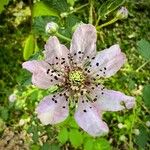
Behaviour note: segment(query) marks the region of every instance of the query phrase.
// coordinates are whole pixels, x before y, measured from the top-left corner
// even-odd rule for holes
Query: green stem
[[[107,26],[117,21],[119,19],[115,17],[116,18],[114,18],[108,22],[105,23],[101,25],[96,27],[97,31],[98,30],[103,27]]]
[[[100,15],[99,15],[97,20],[95,26],[98,26],[98,24],[100,20]]]
[[[89,14],[89,23],[92,24],[93,22],[93,11],[92,13],[93,7],[93,0],[89,0],[90,7]]]
[[[143,64],[137,69],[136,68],[136,72],[137,72],[141,69],[147,64],[150,62],[150,60],[147,61]]]
[[[56,36],[57,36],[62,39],[67,41],[71,42],[71,39],[66,37],[63,35],[57,32],[56,31]]]

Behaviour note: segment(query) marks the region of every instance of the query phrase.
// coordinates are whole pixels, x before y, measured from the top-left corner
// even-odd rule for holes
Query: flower
[[[128,16],[128,11],[126,7],[121,7],[121,10],[120,8],[116,14],[116,17],[120,19],[126,19]]]
[[[76,109],[74,116],[76,121],[80,127],[88,133],[93,136],[100,136],[106,134],[109,130],[107,125],[102,119],[102,113],[105,111],[118,111],[122,110],[126,108],[129,109],[133,107],[135,103],[134,97],[128,96],[118,91],[108,90],[102,85],[96,82],[97,80],[110,77],[116,73],[126,61],[126,56],[121,51],[118,44],[114,45],[109,48],[104,50],[97,53],[96,50],[96,30],[94,26],[89,24],[81,24],[76,30],[73,35],[71,43],[70,52],[64,45],[60,44],[58,39],[54,36],[50,37],[46,43],[44,52],[45,56],[45,60],[36,60],[28,61],[23,63],[23,68],[29,70],[32,74],[32,83],[38,87],[44,89],[48,89],[52,85],[56,85],[61,88],[60,92],[53,95],[46,96],[39,104],[36,109],[37,115],[41,122],[45,125],[52,124],[56,124],[61,122],[65,120],[68,116],[69,112],[69,108],[68,104],[73,102]]]

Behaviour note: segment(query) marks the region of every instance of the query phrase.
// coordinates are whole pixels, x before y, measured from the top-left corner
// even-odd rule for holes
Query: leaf
[[[148,135],[149,135],[148,132],[147,132],[145,127],[144,126],[140,126],[139,129],[140,133],[135,139],[136,144],[140,147],[140,148],[145,149],[145,147],[147,143],[149,138]]]
[[[137,42],[138,50],[142,57],[148,60],[150,60],[150,44],[147,40],[143,39],[141,39],[141,40]]]
[[[60,150],[60,147],[58,145],[54,144],[44,143],[41,149],[39,150]]]
[[[23,52],[23,58],[26,60],[28,60],[31,55],[33,54],[35,47],[35,40],[33,35],[31,34],[26,38],[25,43],[25,44]]]
[[[67,3],[71,5],[72,6],[74,6],[75,0],[67,0]]]
[[[101,18],[106,17],[106,15],[107,15],[111,12],[115,10],[125,2],[125,0],[108,0],[102,4],[98,11],[98,15],[99,14]]]
[[[144,86],[143,91],[142,95],[143,93],[143,96],[144,102],[147,107],[150,107],[150,85],[145,85],[147,86]]]
[[[33,7],[33,17],[42,16],[58,16],[58,12],[52,8],[48,6],[48,5],[41,1],[40,2],[36,2]]]
[[[5,121],[7,120],[9,116],[8,109],[4,107],[0,107],[0,114],[1,118]]]
[[[9,1],[10,0],[0,0],[0,13],[4,10],[4,6],[7,5],[8,5]]]
[[[48,6],[58,11],[59,13],[68,11],[69,7],[66,0],[45,0],[44,3],[48,5],[50,5]]]
[[[93,150],[94,146],[94,141],[90,138],[88,139],[86,139],[84,143],[84,150]]]
[[[63,144],[67,142],[68,138],[68,132],[66,128],[62,128],[64,129],[61,129],[59,133],[57,138],[58,138],[59,141]]]
[[[111,148],[110,144],[106,139],[102,138],[101,138],[97,140],[96,140],[94,144],[94,148],[96,148],[93,150],[111,150]]]
[[[81,145],[83,142],[83,137],[81,133],[76,129],[71,129],[69,133],[69,139],[72,145],[76,148],[80,146],[81,146]]]

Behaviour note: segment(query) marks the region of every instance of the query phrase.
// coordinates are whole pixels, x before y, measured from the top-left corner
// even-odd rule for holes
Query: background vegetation
[[[113,149],[120,150],[136,150],[146,150],[150,149],[150,102],[150,43],[147,41],[150,41],[150,1],[144,0],[111,0],[107,1],[103,0],[40,0],[30,1],[22,0],[0,0],[0,149],[12,149],[51,150],[67,149],[90,150],[109,150]],[[104,114],[104,120],[108,123],[110,130],[109,134],[103,137],[93,138],[81,130],[75,122],[71,114],[65,122],[55,126],[45,126],[41,125],[35,114],[35,108],[39,101],[46,95],[55,91],[54,87],[47,91],[39,89],[31,85],[31,74],[21,68],[22,62],[29,59],[38,59],[42,54],[44,44],[49,35],[45,33],[45,26],[48,22],[53,21],[59,25],[59,33],[69,38],[72,36],[74,26],[78,23],[82,22],[86,23],[91,22],[95,25],[99,26],[111,20],[115,15],[117,11],[121,6],[125,6],[128,10],[129,14],[127,19],[119,20],[110,25],[99,29],[98,34],[97,51],[101,50],[114,44],[119,43],[122,49],[127,55],[128,61],[121,71],[113,77],[105,81],[105,85],[109,88],[121,91],[125,93],[136,97],[136,107],[132,110],[127,110],[119,112],[108,112]],[[69,46],[69,43],[60,37],[61,42]],[[10,97],[13,93],[14,98]]]

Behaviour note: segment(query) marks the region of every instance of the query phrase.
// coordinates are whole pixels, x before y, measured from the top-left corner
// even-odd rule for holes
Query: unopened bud
[[[66,12],[64,12],[59,15],[63,18],[64,18],[68,16],[68,13]]]
[[[120,8],[116,14],[116,17],[119,19],[126,19],[128,16],[128,11],[126,7],[121,7],[121,10]]]
[[[149,127],[150,127],[150,121],[146,121],[146,126]]]
[[[14,102],[16,99],[16,93],[15,95],[14,93],[10,95],[8,99],[9,99],[10,102]]]
[[[56,33],[58,30],[58,24],[54,22],[51,22],[47,23],[47,24],[45,28],[45,32],[48,33],[53,34],[51,33]]]
[[[139,135],[140,133],[139,129],[134,129],[133,131],[135,135]]]

